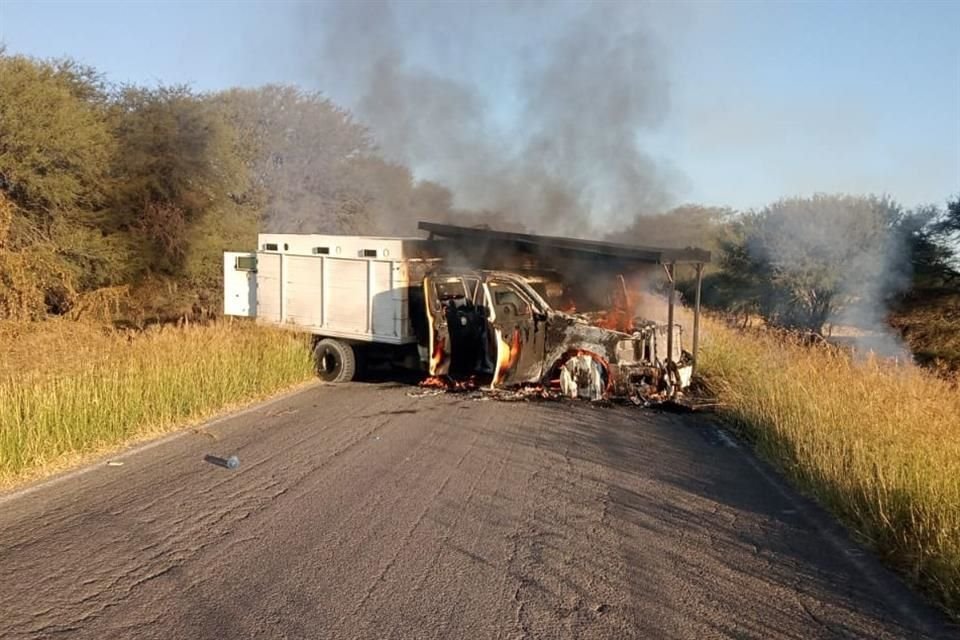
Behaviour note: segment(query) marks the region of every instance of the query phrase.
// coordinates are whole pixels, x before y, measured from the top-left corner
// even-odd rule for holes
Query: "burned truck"
[[[384,362],[421,370],[431,381],[499,389],[534,385],[559,395],[592,399],[669,397],[689,386],[695,364],[699,326],[699,277],[710,253],[695,249],[656,249],[422,222],[419,227],[431,235],[426,239],[308,234],[260,234],[258,251],[224,253],[224,314],[255,317],[261,322],[313,333],[317,376],[329,382],[351,381],[365,363]],[[673,284],[677,264],[693,264],[697,278],[692,350],[683,349],[681,326],[675,322]],[[631,294],[630,275],[662,269],[667,283],[664,319],[639,316]]]

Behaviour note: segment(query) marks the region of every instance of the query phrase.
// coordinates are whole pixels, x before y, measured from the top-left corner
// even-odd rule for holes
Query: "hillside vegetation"
[[[255,246],[257,230],[388,233],[411,232],[417,217],[445,218],[452,206],[450,192],[435,184],[414,181],[410,170],[380,158],[366,129],[320,94],[280,85],[200,94],[182,86],[139,87],[111,85],[93,69],[68,60],[41,61],[0,51],[0,319],[32,321],[54,316],[120,320],[136,326],[183,317],[213,315],[220,306],[221,251]]]

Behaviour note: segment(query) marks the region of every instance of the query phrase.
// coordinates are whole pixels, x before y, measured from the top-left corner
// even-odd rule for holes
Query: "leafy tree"
[[[94,207],[102,200],[105,181],[113,151],[113,143],[107,121],[102,81],[94,71],[69,61],[42,62],[22,56],[11,56],[0,53],[0,188],[21,210],[51,215],[58,210],[80,207]]]
[[[716,252],[712,269],[704,275],[702,286],[702,302],[705,306],[725,311],[735,315],[742,315],[744,323],[748,322],[751,316],[760,313],[761,301],[766,290],[765,280],[755,268],[754,260],[749,251],[746,240],[756,222],[755,215],[747,214],[737,217],[732,217],[726,224],[718,228],[715,240]],[[692,281],[681,281],[680,287],[686,299],[692,299],[694,292]]]
[[[287,86],[270,85],[256,89],[234,89],[217,94],[216,99],[239,131],[245,146],[252,154],[251,173],[255,188],[250,197],[263,205],[263,229],[286,232],[313,232],[406,234],[414,232],[416,220],[423,217],[447,219],[452,209],[452,196],[446,188],[431,182],[417,182],[408,167],[385,160],[379,155],[366,128],[355,122],[349,112],[338,107],[318,93]]]
[[[703,206],[694,204],[686,204],[657,215],[639,215],[625,228],[607,237],[610,241],[625,242],[642,246],[655,246],[680,248],[689,247],[705,248],[715,252],[718,251],[726,233],[726,226],[733,212],[727,208]]]
[[[946,210],[934,206],[920,207],[902,222],[909,245],[913,275],[912,286],[892,305],[890,321],[910,347],[918,361],[945,372],[960,371],[960,263],[957,244],[960,233],[960,197],[948,202]]]
[[[142,243],[144,260],[137,270],[172,275],[180,273],[194,237],[193,228],[207,215],[224,207],[241,205],[250,184],[244,148],[236,130],[213,100],[195,94],[185,86],[149,88],[126,87],[120,92],[112,108],[119,149],[114,174],[116,182],[112,200],[113,215],[111,221],[115,228],[127,231]]]
[[[955,240],[960,233],[960,195],[956,195],[954,200],[948,202],[946,210],[942,218],[937,221],[934,226],[934,232],[941,235],[946,239],[950,239]]]
[[[0,51],[0,206],[0,317],[34,319],[48,312],[62,313],[69,309],[83,289],[102,284],[102,273],[115,257],[108,243],[102,240],[94,222],[108,191],[110,164],[115,148],[108,121],[105,84],[95,71],[67,60],[40,61],[20,56],[7,56]]]
[[[887,198],[834,195],[816,195],[809,198],[784,199],[739,221],[739,239],[725,245],[721,262],[729,278],[744,285],[743,300],[752,302],[769,322],[779,325],[821,332],[825,323],[843,311],[856,312],[867,322],[876,322],[883,313],[885,299],[907,285],[909,272],[901,223],[904,214],[897,204]]]
[[[411,171],[405,166],[387,161],[377,156],[367,156],[356,165],[356,189],[365,195],[365,232],[389,235],[410,235],[415,233],[418,220],[446,221],[451,222],[463,212],[455,212],[452,205],[453,196],[449,190],[441,185],[428,181],[416,181]]]
[[[913,281],[910,295],[946,286],[956,281],[960,274],[957,270],[956,259],[956,252],[951,246],[951,237],[954,233],[948,207],[946,212],[935,206],[919,207],[901,220],[900,227],[908,242],[910,261],[913,271]]]
[[[942,257],[941,265],[943,269],[942,277],[954,285],[960,277],[960,194],[952,200],[948,202],[946,209],[943,213],[936,217],[930,226],[929,231],[930,240],[940,248]]]
[[[295,87],[271,85],[256,89],[233,89],[217,94],[215,99],[222,111],[240,134],[244,147],[250,154],[249,166],[255,191],[249,194],[263,205],[263,227],[267,230],[291,232],[362,232],[369,223],[368,206],[372,198],[370,184],[365,182],[364,163],[373,153],[373,145],[365,128],[354,122],[350,114],[315,92],[306,92]]]
[[[346,112],[316,93],[276,86],[199,95],[186,87],[111,87],[92,69],[68,60],[45,62],[21,56],[8,56],[0,52],[0,236],[0,317],[39,318],[46,313],[67,313],[83,300],[114,299],[125,285],[132,285],[137,303],[159,318],[158,306],[173,307],[213,298],[221,284],[221,251],[254,244],[257,230],[402,233],[413,231],[413,222],[425,212],[436,218],[451,209],[451,193],[437,184],[416,182],[408,168],[382,160],[365,130]]]

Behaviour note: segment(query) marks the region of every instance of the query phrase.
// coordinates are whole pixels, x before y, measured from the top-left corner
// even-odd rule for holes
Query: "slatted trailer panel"
[[[282,321],[283,315],[281,291],[282,265],[282,256],[277,254],[258,253],[256,265],[257,299],[255,314],[261,320],[272,323],[278,323]]]
[[[260,234],[257,252],[224,254],[225,314],[256,316],[261,322],[299,328],[319,335],[393,344],[416,343],[409,310],[410,286],[420,286],[417,275],[423,272],[423,262],[431,260],[425,253],[423,241],[414,239],[306,234]],[[255,257],[255,278],[241,277],[236,273],[238,264],[249,265],[243,257]],[[257,302],[244,314],[245,305],[236,303],[231,306],[227,301],[253,298]],[[409,281],[413,270],[415,282]]]

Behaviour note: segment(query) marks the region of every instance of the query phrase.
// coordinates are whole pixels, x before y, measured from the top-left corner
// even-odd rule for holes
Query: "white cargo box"
[[[295,328],[320,335],[364,341],[400,344],[416,342],[409,311],[409,286],[418,286],[426,263],[433,262],[420,239],[306,234],[259,234],[257,252],[224,252],[224,314],[256,317],[260,322]]]

